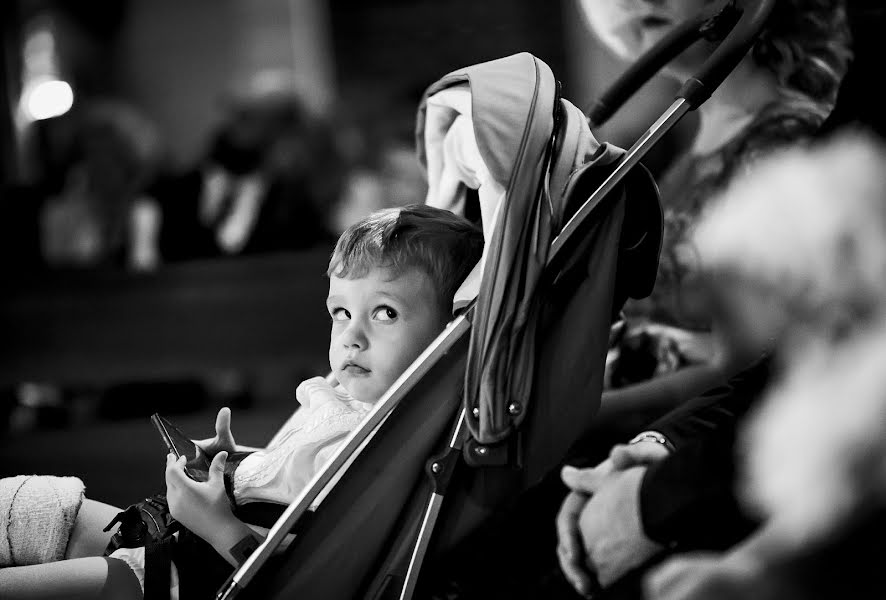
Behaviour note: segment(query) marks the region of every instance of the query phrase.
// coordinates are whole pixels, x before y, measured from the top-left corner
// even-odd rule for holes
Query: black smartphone
[[[210,461],[194,442],[194,441],[168,420],[157,413],[151,416],[152,422],[160,434],[168,450],[178,458],[185,455],[186,459],[185,470],[189,477],[197,481],[207,481]]]

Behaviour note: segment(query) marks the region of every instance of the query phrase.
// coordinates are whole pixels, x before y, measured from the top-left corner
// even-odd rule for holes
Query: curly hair
[[[780,85],[786,90],[798,93],[817,105],[824,114],[829,114],[835,103],[838,90],[852,58],[852,38],[845,0],[777,0],[769,19],[752,50],[752,55],[756,63],[774,72]]]

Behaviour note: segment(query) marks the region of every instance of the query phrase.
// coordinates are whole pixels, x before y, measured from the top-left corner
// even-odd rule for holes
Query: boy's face
[[[390,269],[374,268],[363,277],[348,279],[331,276],[327,308],[332,320],[329,354],[330,366],[338,381],[358,400],[365,402],[376,402],[390,386],[437,335],[449,320],[449,307],[440,307],[437,293],[429,276],[419,269],[408,269],[396,276]]]

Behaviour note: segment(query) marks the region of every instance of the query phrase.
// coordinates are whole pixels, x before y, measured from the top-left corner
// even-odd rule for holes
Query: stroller
[[[420,105],[417,136],[419,156],[429,172],[428,203],[481,217],[486,243],[483,258],[456,296],[457,316],[387,391],[363,422],[279,518],[266,539],[218,591],[217,598],[408,598],[421,593],[420,567],[464,539],[505,502],[541,479],[584,431],[599,406],[610,327],[627,298],[648,296],[654,283],[661,241],[662,219],[655,182],[638,161],[687,112],[704,102],[747,52],[775,0],[730,1],[720,13],[702,15],[674,31],[628,71],[591,111],[591,123],[600,124],[658,69],[700,37],[724,40],[700,73],[686,82],[674,103],[628,152],[594,140],[584,113],[562,97],[551,69],[536,57],[524,53],[455,71],[429,86]],[[290,532],[296,538],[283,552],[274,552]]]

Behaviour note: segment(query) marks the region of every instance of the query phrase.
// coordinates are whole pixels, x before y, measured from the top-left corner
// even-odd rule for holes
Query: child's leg
[[[112,536],[116,530],[116,526],[106,533],[103,529],[121,510],[110,505],[84,498],[77,515],[66,550],[65,558],[70,559],[102,556]]]
[[[43,600],[56,599],[85,600],[141,600],[143,596],[139,582],[132,570],[122,561],[116,559],[92,557],[31,566],[0,568],[0,596],[5,600]]]

